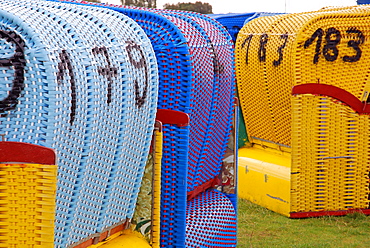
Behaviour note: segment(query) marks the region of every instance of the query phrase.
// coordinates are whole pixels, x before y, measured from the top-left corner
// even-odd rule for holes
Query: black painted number
[[[331,27],[325,32],[320,28],[315,31],[310,38],[305,41],[304,46],[305,49],[309,47],[316,40],[315,54],[313,59],[313,63],[316,64],[319,62],[319,58],[322,53],[326,61],[332,62],[336,60],[339,56],[339,52],[338,45],[340,44],[342,36],[339,30],[333,27]],[[346,55],[341,58],[345,62],[355,62],[360,60],[362,53],[360,46],[364,43],[365,39],[363,33],[359,30],[355,28],[350,28],[345,32],[350,35],[352,34],[357,35],[357,39],[348,41],[347,46],[355,50],[355,55],[351,56]],[[325,33],[325,44],[321,50],[323,37]]]
[[[332,27],[327,30],[325,38],[326,43],[323,48],[323,54],[326,60],[329,61],[334,61],[337,59],[339,52],[337,46],[340,43],[341,37],[340,31]]]
[[[59,54],[60,63],[59,61],[58,66],[57,80],[58,84],[61,84],[64,79],[64,76],[68,70],[69,79],[71,86],[71,108],[70,119],[69,121],[72,126],[73,123],[75,118],[76,110],[76,90],[75,77],[73,72],[73,68],[71,62],[69,53],[65,50],[61,50],[63,51]]]
[[[139,69],[144,69],[145,81],[144,87],[141,97],[140,94],[140,89],[138,81],[138,79],[134,79],[135,100],[136,105],[140,108],[144,104],[147,97],[148,85],[149,85],[148,70],[147,62],[146,62],[144,54],[140,46],[132,41],[133,40],[129,40],[125,42],[127,43],[126,50],[127,51],[130,63],[136,68]],[[137,58],[138,56],[139,54],[139,58]]]
[[[72,126],[75,119],[77,105],[76,82],[70,55],[66,50],[62,50],[59,56],[60,62],[58,63],[58,67],[57,80],[60,85],[66,77],[64,76],[68,73],[71,90],[71,108],[70,119],[69,121]],[[101,66],[98,67],[98,73],[103,76],[105,76],[108,80],[107,101],[108,106],[112,100],[111,96],[112,90],[113,77],[116,77],[118,73],[117,68],[113,67],[109,58],[108,52],[107,48],[103,47],[96,47],[92,49],[94,55],[102,54],[106,60],[107,64],[105,67]]]
[[[315,53],[313,61],[314,64],[318,63],[320,54],[321,52],[321,48],[322,38],[324,31],[320,28],[319,27],[314,33],[304,44],[304,48],[306,49],[307,48],[317,39],[315,50]]]
[[[104,57],[107,63],[106,67],[100,66],[98,68],[98,73],[103,76],[104,76],[108,79],[107,94],[107,102],[108,106],[111,103],[112,99],[112,89],[113,77],[117,77],[118,73],[118,72],[117,68],[113,67],[109,57],[109,55],[106,47],[96,47],[92,49],[93,54],[95,55],[102,54]]]
[[[259,40],[258,58],[260,62],[265,62],[266,60],[266,46],[268,42],[269,38],[268,34],[264,33],[265,34],[262,34]],[[278,47],[277,52],[279,56],[280,57],[272,62],[274,66],[279,66],[281,63],[283,59],[283,50],[286,46],[288,39],[288,35],[283,33],[280,37],[281,40],[283,40],[283,43]],[[246,47],[246,52],[245,61],[247,65],[249,62],[249,53],[251,41],[254,36],[253,34],[250,34],[243,42],[241,45],[242,48]]]
[[[349,34],[356,34],[357,36],[357,40],[352,40],[348,41],[348,47],[350,47],[354,49],[356,53],[355,55],[351,56],[344,56],[343,59],[344,62],[356,62],[360,60],[362,53],[362,51],[359,46],[364,43],[365,39],[364,35],[363,34],[360,30],[358,30],[355,28],[351,28],[346,31],[348,35]]]
[[[265,62],[266,60],[266,45],[268,41],[268,35],[265,33],[261,35],[260,40],[260,44],[258,52],[258,57],[260,62]]]
[[[213,62],[214,72],[216,74],[220,74],[224,72],[224,67],[221,63],[218,57],[217,51],[216,50],[212,42],[209,42],[210,50]]]
[[[283,40],[283,44],[278,48],[279,59],[278,60],[274,60],[273,63],[274,66],[278,66],[280,65],[282,60],[283,60],[283,50],[285,47],[288,40],[288,36],[287,34],[283,34],[279,37]]]
[[[242,48],[244,48],[246,43],[248,43],[247,45],[246,52],[246,56],[245,61],[247,65],[248,63],[248,57],[250,45],[251,41],[253,37],[253,34],[251,34],[243,41],[242,46]]]
[[[0,38],[4,39],[8,42],[15,44],[15,50],[13,56],[9,58],[0,59],[0,67],[14,67],[14,78],[12,83],[12,87],[8,94],[5,98],[0,101],[0,113],[3,113],[7,111],[15,109],[18,103],[18,99],[20,96],[24,88],[24,68],[26,63],[24,53],[25,47],[25,43],[23,39],[19,35],[12,31],[8,31],[0,30]],[[6,117],[6,114],[3,114],[2,117]]]

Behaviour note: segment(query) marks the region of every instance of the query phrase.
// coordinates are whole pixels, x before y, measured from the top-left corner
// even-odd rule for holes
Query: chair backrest
[[[307,212],[358,209],[368,209],[369,190],[368,177],[369,173],[368,160],[370,149],[368,144],[369,116],[368,100],[370,89],[368,64],[369,60],[369,47],[364,44],[368,34],[370,8],[366,6],[354,6],[352,7],[330,7],[311,12],[257,18],[247,23],[240,32],[236,45],[237,77],[240,99],[250,141],[256,145],[261,144],[263,148],[268,147],[280,152],[286,151],[291,154],[291,212]],[[313,193],[312,187],[319,189]]]
[[[123,222],[132,217],[150,144],[156,111],[158,88],[158,67],[152,46],[148,38],[141,28],[131,19],[114,11],[45,1],[1,1],[2,36],[0,42],[6,53],[2,57],[14,61],[12,65],[2,60],[6,73],[1,74],[2,81],[7,86],[1,88],[1,94],[6,96],[9,89],[13,89],[0,105],[2,113],[0,127],[7,141],[18,141],[36,144],[54,149],[58,157],[58,180],[55,240],[55,247],[65,247],[103,231],[107,227]],[[10,76],[15,72],[16,78]]]
[[[101,6],[115,10],[132,18],[143,28],[150,39],[157,57],[160,78],[159,87],[158,108],[182,111],[190,116],[190,127],[179,127],[175,125],[164,125],[164,130],[162,172],[162,182],[161,231],[167,235],[161,235],[161,245],[166,246],[177,245],[184,246],[186,222],[185,213],[187,193],[216,177],[220,171],[231,128],[234,91],[234,79],[233,50],[230,36],[221,25],[209,17],[192,13],[177,11],[164,11],[115,5],[91,4],[97,6]],[[78,3],[87,3],[82,0]]]

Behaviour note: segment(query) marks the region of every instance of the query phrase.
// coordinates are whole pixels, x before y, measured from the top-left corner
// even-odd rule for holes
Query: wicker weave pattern
[[[293,131],[292,136],[293,143],[292,156],[293,162],[291,183],[292,181],[291,212],[301,212],[335,210],[363,209],[368,208],[369,201],[368,164],[370,154],[368,141],[369,125],[369,116],[359,115],[353,112],[349,107],[337,103],[331,99],[312,95],[297,95],[293,100],[293,108],[302,110],[293,112]],[[303,127],[315,127],[313,128],[301,128]]]
[[[291,87],[300,82],[308,83],[317,82],[317,65],[312,63],[316,43],[311,45],[308,49],[304,49],[304,43],[313,33],[319,27],[325,31],[333,24],[326,20],[332,16],[343,20],[346,24],[338,24],[343,27],[339,30],[344,35],[352,24],[344,20],[346,14],[340,12],[356,13],[365,12],[359,8],[328,8],[315,12],[275,16],[260,18],[250,22],[240,31],[240,36],[235,47],[238,49],[237,60],[243,70],[237,71],[237,77],[240,82],[251,82],[247,84],[239,84],[240,99],[249,136],[281,144],[290,146],[290,119],[289,114],[291,110],[289,96]],[[306,62],[308,67],[296,67],[309,71],[309,73],[293,74],[298,70],[292,69],[287,70],[283,68],[293,68],[301,58],[297,57],[290,58],[291,54],[295,56],[301,56],[295,47],[305,51]],[[351,53],[351,48],[347,48],[347,43],[350,38],[347,34],[347,42],[343,39],[337,48],[344,53]],[[320,83],[333,83],[330,73],[326,73],[324,78],[320,78]],[[340,84],[347,90],[350,77],[342,79]],[[344,69],[347,70],[354,66],[349,63],[345,63]],[[307,24],[319,19],[323,19],[315,24]],[[293,78],[295,76],[300,77],[296,83]],[[302,27],[311,29],[306,31],[300,30]],[[337,59],[333,65],[342,61]],[[252,72],[244,75],[246,71]],[[323,42],[326,38],[324,33]],[[305,77],[315,77],[310,79]],[[278,53],[281,48],[281,54]],[[327,67],[322,69],[326,71]]]
[[[228,138],[231,131],[231,126],[235,92],[235,72],[233,59],[234,57],[234,50],[231,45],[230,38],[221,25],[212,19],[202,15],[192,14],[188,15],[199,24],[205,32],[205,36],[209,38],[208,42],[213,61],[214,79],[214,90],[212,93],[212,109],[211,116],[207,132],[207,141],[203,146],[203,158],[198,168],[197,176],[192,188],[194,189],[198,186],[210,180],[219,174],[220,170],[220,161],[222,161],[228,142]]]
[[[226,148],[228,139],[227,138],[230,131],[231,123],[234,88],[232,84],[233,80],[233,74],[232,51],[229,37],[218,23],[207,17],[193,13],[177,11],[165,11],[160,14],[187,21],[194,28],[203,35],[212,59],[213,79],[213,90],[211,91],[204,86],[206,82],[197,80],[196,82],[203,82],[202,85],[196,86],[193,94],[195,99],[202,99],[204,93],[211,94],[210,103],[206,103],[198,100],[196,102],[201,105],[207,104],[211,104],[210,115],[201,151],[198,156],[192,148],[191,141],[199,128],[191,126],[189,139],[190,145],[187,184],[188,192],[192,190],[215,177],[219,173],[222,157]],[[189,211],[186,214],[186,240],[185,247],[191,247],[192,241],[188,242],[188,240],[193,238],[194,231],[198,232],[194,227],[196,221],[189,217]],[[190,114],[191,122],[201,122],[196,118],[203,118],[202,123],[205,120],[204,115],[208,113],[200,108],[192,110]],[[236,242],[236,237],[234,233],[224,233],[227,245],[227,247],[233,247]],[[207,236],[201,241],[202,245],[219,246],[219,243],[215,244],[211,237]],[[202,211],[204,206],[208,205],[206,198],[199,198],[199,211]],[[205,72],[205,67],[199,67],[199,63],[194,63],[194,71]],[[206,230],[210,223],[207,221],[202,225],[198,226],[199,230]],[[203,59],[203,54],[197,55],[192,53],[192,49],[190,46],[189,51],[196,59],[199,55]],[[197,163],[193,163],[192,157],[199,156]],[[222,225],[218,231],[223,233],[226,229]],[[187,202],[187,209],[193,203]],[[217,201],[213,195],[209,198]],[[163,241],[162,247],[167,247]],[[211,211],[211,215],[217,214]],[[221,205],[215,204],[221,208]],[[198,37],[196,40],[201,41]],[[226,202],[231,201],[227,199]]]
[[[164,47],[162,43],[174,35],[180,35],[176,42],[186,42],[188,46],[183,46],[191,56],[189,68],[181,66],[185,71],[179,71],[179,64],[170,78],[166,75],[168,71],[175,62],[167,62],[173,60],[173,56],[158,58],[160,67],[165,69],[159,73],[165,73],[160,83],[159,102],[159,107],[184,111],[190,115],[192,124],[190,131],[189,174],[189,191],[194,189],[193,174],[202,174],[196,168],[216,167],[210,176],[214,176],[219,172],[217,168],[222,159],[222,155],[227,143],[227,134],[231,127],[231,121],[232,97],[234,93],[233,78],[234,73],[232,56],[233,52],[229,34],[223,29],[221,25],[207,16],[181,11],[160,10],[113,5],[105,5],[108,7],[130,16],[141,25],[151,39],[154,47],[157,52],[157,57],[162,56],[166,53],[160,50]],[[174,102],[171,98],[175,95],[168,91],[177,91],[181,88],[175,87],[168,88],[169,78],[175,86],[178,78],[173,76],[181,72],[182,79],[195,80],[191,83],[186,81],[181,85],[186,90],[192,90],[188,93],[181,92],[184,97],[188,94],[184,103],[189,104],[185,109],[176,107],[181,106],[179,101]],[[164,24],[167,30],[166,35],[162,37],[163,27],[160,32],[154,30]],[[217,158],[203,159],[210,154],[216,154]],[[210,179],[196,179],[198,185]],[[189,77],[187,69],[193,70],[193,75]],[[173,45],[166,43],[164,45],[172,49]],[[183,59],[177,55],[175,59]],[[88,3],[83,1],[76,1],[80,3]],[[146,20],[156,19],[156,22]],[[158,40],[158,35],[163,38]],[[205,167],[202,163],[208,163]],[[186,65],[183,60],[182,66]],[[174,34],[169,33],[175,30]],[[180,46],[176,43],[175,47]]]
[[[151,45],[147,37],[140,27],[130,19],[110,10],[91,11],[63,4],[47,2],[24,2],[22,6],[15,2],[2,2],[2,8],[24,19],[25,24],[17,23],[20,28],[29,25],[32,31],[43,30],[36,36],[30,36],[27,46],[43,53],[44,57],[36,56],[30,51],[28,61],[37,60],[42,66],[29,63],[29,71],[40,73],[36,68],[47,66],[36,85],[49,91],[32,91],[28,93],[29,87],[25,87],[25,97],[36,99],[31,94],[40,95],[39,99],[44,101],[42,106],[33,100],[28,103],[21,98],[17,112],[21,113],[23,105],[33,105],[42,115],[36,120],[44,124],[43,139],[31,135],[25,139],[18,135],[19,131],[12,124],[17,120],[12,117],[12,112],[8,114],[7,120],[2,122],[5,127],[6,134],[14,140],[36,143],[54,148],[58,153],[60,168],[58,179],[56,241],[56,247],[65,247],[105,228],[132,216],[143,170],[153,127],[157,98],[157,65]],[[33,122],[27,119],[30,115],[22,115],[20,122],[26,128],[33,125],[25,125]],[[32,37],[40,37],[42,44],[32,45]],[[135,99],[135,79],[139,88]],[[75,101],[74,116],[71,105]],[[24,81],[33,81],[31,76]],[[65,72],[60,75],[64,65]],[[135,61],[142,63],[134,66]],[[76,87],[70,87],[73,81]],[[103,205],[103,200],[110,203]]]
[[[197,175],[201,166],[204,162],[204,146],[209,143],[207,139],[209,126],[212,119],[213,103],[214,92],[216,87],[214,80],[215,74],[213,67],[212,54],[207,45],[208,41],[204,31],[195,22],[190,20],[185,16],[179,14],[167,12],[162,14],[179,28],[188,42],[189,50],[192,60],[192,67],[194,71],[194,82],[192,85],[192,93],[190,105],[190,122],[189,151],[188,155],[189,159],[187,181],[188,192],[195,187],[193,184],[201,184],[201,182],[197,182]]]
[[[212,178],[219,172],[222,158],[231,124],[231,113],[233,88],[232,81],[233,70],[230,39],[226,33],[221,32],[222,28],[218,27],[219,31],[211,31],[217,24],[207,17],[201,17],[182,12],[159,11],[141,8],[124,8],[120,6],[109,5],[108,7],[130,16],[142,26],[151,40],[156,54],[160,69],[159,108],[175,109],[188,113],[190,117],[191,126],[190,130],[169,125],[164,127],[162,171],[161,241],[161,247],[182,247],[185,239],[185,221],[186,189],[184,193],[184,186],[190,190]],[[225,74],[219,77],[215,68],[214,51],[210,41],[214,41],[217,51],[224,51],[224,54],[220,53],[224,62]],[[220,125],[220,130],[213,132]],[[207,20],[211,23],[204,24]],[[223,101],[217,101],[223,97]],[[219,125],[217,121],[223,121]]]
[[[369,185],[368,181],[369,173],[369,148],[368,141],[369,117],[365,115],[359,115],[351,108],[343,105],[334,99],[310,95],[301,95],[293,97],[293,134],[292,139],[294,146],[301,148],[292,150],[293,161],[292,168],[297,174],[292,175],[292,181],[297,187],[292,197],[292,212],[307,211],[334,210],[363,209],[368,208]],[[368,14],[370,9],[366,8],[353,7],[342,9],[336,9],[334,13],[326,13],[320,18],[314,18],[302,28],[296,42],[295,59],[298,65],[304,64],[304,73],[299,65],[296,71],[297,84],[310,83],[315,82],[330,85],[334,85],[350,93],[361,101],[367,100],[368,82],[367,75],[368,71],[366,65],[369,60],[369,47],[361,44],[358,45],[362,52],[359,60],[352,62],[344,61],[345,56],[353,57],[357,53],[348,45],[352,40],[361,43],[361,39],[356,30],[361,31],[365,38],[369,35]],[[317,63],[313,61],[314,48],[313,44],[305,49],[298,45],[305,42],[320,27],[323,31],[323,47],[328,44],[325,40],[328,32],[337,32],[341,34],[340,41],[335,47],[339,52],[338,58],[332,61],[327,61],[328,55],[334,56],[333,52],[329,51],[325,58],[324,53],[317,57]],[[315,189],[309,192],[302,190],[310,185],[315,177]],[[312,128],[302,133],[298,131],[299,126],[311,126]],[[333,33],[330,38],[334,40],[337,36]],[[314,152],[315,156],[308,156]]]
[[[185,240],[185,220],[186,192],[193,189],[214,177],[219,172],[231,125],[232,99],[234,93],[233,78],[232,46],[228,34],[215,22],[208,17],[187,13],[167,12],[157,13],[157,10],[129,9],[118,6],[109,6],[113,9],[130,16],[140,25],[151,40],[159,66],[159,74],[161,79],[158,104],[159,108],[175,109],[188,113],[191,118],[191,129],[165,125],[162,170],[162,187],[161,228],[161,247],[183,246]],[[102,90],[95,83],[98,78],[103,77],[102,69],[91,66],[86,74],[74,60],[71,68],[80,72],[78,82],[82,82],[82,78],[91,78],[92,88],[87,85],[83,92],[92,97],[93,101],[88,97],[84,102],[88,104],[79,111],[85,111],[86,121],[79,127],[81,148],[74,153],[83,152],[80,158],[76,159],[72,156],[67,167],[63,169],[64,180],[60,185],[62,197],[58,199],[62,204],[57,230],[58,241],[61,246],[73,243],[122,219],[123,215],[130,217],[133,204],[135,200],[131,200],[129,206],[122,200],[128,191],[140,181],[133,175],[142,173],[143,166],[139,168],[139,172],[127,165],[116,162],[119,158],[130,163],[143,160],[140,153],[130,143],[150,144],[140,137],[141,128],[137,134],[132,126],[139,126],[142,116],[128,105],[124,112],[134,121],[123,128],[116,127],[117,119],[109,114],[109,109],[104,109],[104,103],[117,99],[96,98]],[[152,72],[156,71],[155,60],[147,49],[142,57],[137,48],[123,42],[127,36],[132,37],[144,50],[145,42],[140,44],[141,29],[135,33],[121,32],[119,21],[136,30],[136,26],[125,17],[115,12],[80,7],[76,9],[62,4],[36,2],[28,4],[30,8],[41,9],[50,16],[59,18],[75,32],[71,37],[84,46],[89,47],[104,44],[108,51],[103,48],[90,51],[78,48],[77,54],[82,54],[82,64],[97,63],[107,63],[106,54],[113,61],[118,61],[133,74],[128,73],[124,79],[141,78],[148,77],[142,69],[130,67],[131,60],[127,58],[128,53],[136,57],[133,61],[140,61],[141,57],[149,58]],[[114,161],[114,167],[105,166],[80,169],[79,160],[84,167],[93,164],[105,165],[109,161]],[[132,86],[113,93],[125,96],[134,94]],[[126,135],[124,141],[110,136],[124,137],[123,133],[134,133],[134,143]],[[127,149],[116,158],[115,149],[122,148],[123,143]],[[103,190],[111,184],[117,186],[117,190]],[[116,77],[121,71],[114,69],[109,76]],[[73,223],[63,221],[71,217],[76,218]],[[60,115],[65,114],[70,108],[66,105]],[[72,81],[70,73],[64,81]],[[99,26],[96,30],[87,28],[95,25]],[[150,73],[150,80],[156,80],[155,76]],[[102,212],[106,213],[102,219],[98,215]],[[107,131],[103,130],[109,125],[113,127]],[[107,198],[110,205],[103,204]],[[77,24],[72,20],[78,20],[82,25]],[[70,89],[65,84],[65,93]],[[127,180],[122,184],[122,176]],[[75,54],[72,48],[68,53]],[[157,97],[153,92],[151,99]],[[83,177],[81,181],[74,178]],[[234,233],[230,239],[235,240]],[[54,146],[54,140],[49,143]],[[96,154],[90,157],[86,154]],[[75,124],[78,118],[74,117]],[[62,47],[58,42],[57,47]]]
[[[239,99],[249,136],[263,139],[265,140],[276,141],[276,134],[274,131],[273,119],[270,113],[269,93],[266,93],[265,64],[259,61],[258,54],[260,43],[260,37],[264,30],[268,30],[270,23],[280,18],[281,17],[276,16],[257,18],[251,21],[240,30],[239,34],[239,38],[236,43],[236,64],[238,68],[236,75],[238,86]],[[253,38],[256,34],[257,37]]]
[[[236,247],[236,239],[232,237],[236,235],[236,215],[235,210],[229,199],[225,195],[218,191],[214,190],[209,190],[199,195],[190,201],[187,207],[187,226],[187,232],[186,247],[192,247],[197,248],[202,247]],[[207,228],[203,228],[203,222],[207,222]]]
[[[237,54],[237,78],[243,111],[249,134],[253,143],[258,143],[263,139],[265,145],[275,148],[272,144],[292,148],[291,203],[291,212],[310,212],[361,209],[368,208],[369,182],[368,184],[369,172],[368,157],[370,152],[368,142],[369,117],[347,103],[339,101],[341,97],[349,95],[365,108],[369,90],[367,65],[369,60],[369,47],[365,45],[369,30],[368,19],[369,7],[327,8],[314,12],[260,18],[247,23],[241,31],[236,44]],[[338,96],[321,95],[314,92],[322,85],[335,87],[341,90]],[[292,87],[299,85],[308,85],[312,91],[291,97]]]
[[[1,179],[0,183],[1,201],[1,216],[2,222],[1,224],[0,247],[12,248],[19,247],[52,248],[54,239],[55,194],[56,190],[56,181],[57,165],[25,164],[0,164],[0,175]]]
[[[159,67],[159,75],[160,81],[158,103],[158,108],[162,108],[182,111],[188,114],[192,112],[192,93],[194,89],[195,78],[192,59],[189,48],[186,44],[185,34],[172,22],[163,16],[147,11],[124,8],[121,6],[112,8],[131,17],[144,29],[151,41],[156,54]],[[182,247],[185,242],[185,230],[186,222],[185,217],[187,177],[189,150],[189,127],[178,127],[174,125],[163,125],[163,147],[161,187],[161,234],[160,239],[161,247]],[[188,25],[184,21],[182,25]]]
[[[183,20],[187,22],[202,35],[203,38],[193,37],[190,40],[194,40],[203,44],[205,51],[190,51],[194,59],[204,60],[204,54],[209,54],[211,61],[211,67],[206,68],[199,63],[194,63],[194,69],[202,74],[208,70],[207,75],[213,72],[212,81],[208,82],[204,79],[196,77],[196,82],[204,82],[198,85],[197,84],[194,92],[195,106],[191,114],[191,126],[188,179],[188,191],[192,191],[197,187],[217,176],[220,169],[220,162],[227,146],[228,137],[231,127],[232,110],[234,91],[234,86],[230,83],[234,81],[233,52],[230,41],[230,37],[224,30],[221,25],[210,18],[206,16],[183,11],[173,11],[165,10],[157,13],[167,16]],[[200,139],[199,126],[197,123],[203,123],[202,125],[206,127],[202,142],[192,142],[193,139]],[[200,145],[199,150],[194,149],[192,143]],[[203,107],[209,105],[210,109],[208,110]],[[203,95],[208,94],[207,100]],[[204,123],[208,121],[206,125]]]

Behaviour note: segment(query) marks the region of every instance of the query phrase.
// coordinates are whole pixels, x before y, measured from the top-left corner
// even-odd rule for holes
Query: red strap
[[[320,84],[313,83],[311,84],[305,84],[294,86],[292,90],[292,95],[301,94],[309,94],[327,96],[331,97],[340,101],[352,108],[356,112],[359,114],[370,114],[370,104],[361,101],[353,95],[345,90],[332,85]]]

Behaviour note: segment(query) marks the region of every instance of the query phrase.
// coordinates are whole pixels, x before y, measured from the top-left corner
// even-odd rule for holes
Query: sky
[[[195,2],[197,1],[206,2],[213,6],[213,13],[217,14],[222,13],[235,13],[258,12],[269,12],[292,13],[296,13],[308,11],[312,11],[317,10],[323,7],[332,6],[349,6],[357,4],[356,0],[157,0],[157,8],[162,8],[164,4],[168,3],[172,4],[180,2]],[[116,0],[109,0],[114,1]]]

